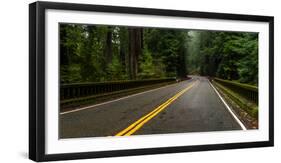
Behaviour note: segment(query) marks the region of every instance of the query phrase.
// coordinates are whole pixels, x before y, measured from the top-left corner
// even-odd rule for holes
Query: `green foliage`
[[[183,77],[187,75],[186,59],[185,61],[185,59],[187,54],[186,52],[187,46],[187,42],[188,34],[186,30],[181,30],[161,29],[157,29],[153,28],[155,29],[146,29],[145,32],[145,42],[147,46],[147,49],[152,53],[152,57],[159,62],[163,63],[162,64],[158,63],[156,64],[165,65],[165,75],[171,77],[180,76],[178,77]]]
[[[76,64],[75,64],[70,67],[69,66],[61,65],[60,70],[60,77],[61,83],[74,83],[79,82],[81,78],[80,71],[80,66]],[[70,74],[72,75],[69,75]]]
[[[257,85],[258,79],[258,33],[234,32],[204,31],[173,29],[147,28],[122,27],[114,26],[102,26],[71,24],[60,24],[60,71],[62,83],[85,82],[100,82],[116,80],[147,79],[151,78],[174,77],[185,77],[189,73],[198,75],[215,76],[223,79],[234,80],[244,83],[248,83]]]
[[[232,80],[238,80],[239,82],[253,84],[257,85],[258,79],[258,36],[256,33],[234,32],[221,32],[199,31],[190,32],[191,37],[191,41],[189,41],[189,47],[193,47],[189,51],[189,57],[188,62],[190,66],[191,72],[199,73],[202,75],[212,76],[216,76],[223,79]]]
[[[140,79],[158,78],[167,77],[174,77],[178,76],[182,77],[187,75],[186,57],[187,53],[187,32],[183,30],[160,29],[154,28],[148,28],[141,30],[134,30],[135,33],[129,34],[129,29],[138,29],[136,28],[132,28],[112,26],[96,26],[88,25],[66,24],[60,24],[60,49],[61,81],[62,83],[85,82],[98,82],[118,80],[128,80],[135,76]],[[131,73],[137,73],[136,75],[132,75]],[[130,51],[130,47],[134,49]],[[141,49],[137,49],[137,47],[141,47]]]
[[[116,56],[115,55],[112,61],[112,63],[109,63],[106,70],[107,74],[107,78],[106,79],[110,81],[123,80],[124,80],[128,78],[123,72],[122,66]]]
[[[248,55],[246,57],[242,58],[238,64],[238,72],[240,76],[239,82],[246,83],[257,84],[258,82],[258,44],[257,37],[253,38],[255,39],[248,40],[247,44],[246,42],[244,48],[249,50],[248,51],[247,53]]]
[[[165,68],[161,60],[153,59],[151,52],[150,52],[146,49],[145,48],[141,61],[140,66],[140,70],[141,70],[139,74],[138,75],[139,78],[142,79],[157,78],[161,78],[165,77],[165,73],[164,68]]]

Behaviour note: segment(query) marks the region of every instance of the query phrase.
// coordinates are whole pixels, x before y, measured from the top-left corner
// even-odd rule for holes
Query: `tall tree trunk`
[[[106,59],[107,64],[111,63],[112,61],[112,27],[108,26],[107,30],[106,39],[106,45],[104,51]]]
[[[138,66],[139,62],[138,64],[139,57],[142,52],[142,45],[143,47],[142,38],[142,29],[140,28],[129,28],[129,69],[130,79],[136,79],[138,71],[139,65]]]
[[[125,72],[126,72],[126,55],[127,51],[126,47],[129,47],[126,45],[128,42],[127,40],[129,39],[125,36],[127,36],[126,32],[128,31],[126,30],[120,29],[120,52],[119,50],[120,58],[120,62],[122,66],[122,71]]]
[[[135,77],[134,71],[134,67],[133,63],[135,62],[133,62],[136,55],[135,54],[135,39],[134,30],[133,28],[129,28],[128,30],[129,34],[129,54],[128,58],[129,62],[129,75],[130,79],[134,79]]]
[[[135,31],[135,38],[136,36],[135,40],[136,38],[135,45],[135,52],[136,56],[134,62],[135,68],[134,66],[135,74],[137,75],[139,71],[139,60],[140,56],[142,53],[142,45],[143,47],[142,38],[142,28],[136,28]]]
[[[85,41],[82,53],[83,53],[81,69],[80,70],[81,77],[83,81],[93,81],[95,78],[95,72],[94,67],[92,63],[92,49],[93,51],[92,43],[95,37],[95,27],[93,26],[88,26],[87,28],[88,36],[86,40]]]
[[[179,54],[178,52],[179,56],[177,58],[177,66],[176,64],[177,77],[184,78],[185,78],[187,74],[186,67],[186,61],[185,63],[186,57],[185,59],[186,55],[185,57],[186,53],[186,48],[185,50],[184,45],[181,45],[180,49],[179,50]]]

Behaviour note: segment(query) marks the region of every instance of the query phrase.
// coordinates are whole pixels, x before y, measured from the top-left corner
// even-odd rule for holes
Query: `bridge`
[[[251,122],[256,121],[257,117],[258,91],[256,87],[241,84],[216,78],[211,78],[200,76],[192,76],[183,80],[169,79],[138,82],[113,83],[109,83],[102,85],[92,84],[61,86],[61,94],[60,129],[60,138],[112,136],[126,136],[135,135],[158,134],[195,132],[214,131],[239,130],[245,130],[253,127],[249,122],[241,117],[239,112],[232,105],[232,101],[251,117]]]

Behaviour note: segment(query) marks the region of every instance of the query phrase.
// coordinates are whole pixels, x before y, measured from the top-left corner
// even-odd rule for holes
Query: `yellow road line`
[[[136,132],[138,130],[146,123],[158,114],[174,101],[178,98],[184,93],[193,87],[197,82],[194,82],[193,84],[179,92],[171,98],[169,99],[165,102],[152,111],[135,122],[128,127],[116,134],[115,136],[129,136]]]

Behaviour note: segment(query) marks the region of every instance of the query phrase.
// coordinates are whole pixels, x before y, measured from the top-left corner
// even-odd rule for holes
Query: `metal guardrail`
[[[258,105],[258,87],[246,84],[242,84],[240,83],[227,80],[225,80],[217,78],[213,78],[214,81],[226,87],[234,92],[247,99],[253,102]]]
[[[76,98],[89,96],[101,94],[111,92],[129,89],[135,88],[157,84],[168,82],[176,81],[176,79],[174,78],[165,78],[163,79],[157,79],[141,80],[121,81],[106,82],[88,83],[80,83],[68,84],[64,84],[60,86],[60,100],[64,100]]]

